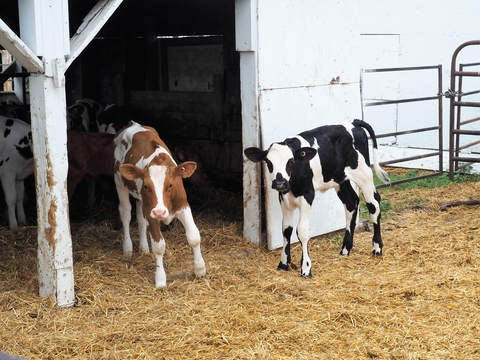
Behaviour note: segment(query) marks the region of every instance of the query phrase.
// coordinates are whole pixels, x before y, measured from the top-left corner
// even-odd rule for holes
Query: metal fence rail
[[[399,131],[388,133],[376,134],[377,139],[382,138],[396,136],[401,136],[416,133],[431,131],[438,131],[438,150],[430,153],[400,158],[392,160],[381,162],[381,165],[388,165],[430,157],[438,156],[438,170],[431,173],[395,181],[391,183],[393,185],[435,176],[443,175],[443,156],[442,152],[443,144],[443,109],[442,86],[442,65],[436,65],[434,66],[404,67],[396,68],[368,69],[361,69],[360,87],[362,103],[362,108],[373,106],[381,106],[434,100],[438,101],[438,123],[431,126],[419,128],[414,128],[404,131]],[[363,78],[364,73],[398,72],[403,71],[431,70],[436,69],[438,74],[438,90],[435,96],[412,98],[383,101],[375,101],[364,103],[363,96]],[[388,186],[387,184],[379,184],[377,188]]]
[[[453,180],[455,172],[472,164],[480,162],[480,157],[465,156],[461,156],[460,151],[476,145],[480,144],[480,140],[474,141],[460,146],[460,135],[480,135],[480,131],[461,129],[462,125],[471,124],[479,121],[480,117],[477,117],[461,121],[461,111],[462,107],[480,107],[480,102],[471,102],[463,101],[463,98],[469,96],[480,93],[480,90],[476,90],[467,92],[462,92],[463,80],[464,77],[480,77],[480,72],[470,71],[463,70],[468,67],[479,66],[480,63],[459,64],[459,71],[456,64],[457,57],[461,50],[469,46],[476,45],[480,45],[480,40],[476,40],[463,43],[456,49],[452,57],[451,68],[451,77],[450,88],[446,95],[450,100],[450,122],[449,145],[449,179]],[[455,89],[458,81],[458,90]]]

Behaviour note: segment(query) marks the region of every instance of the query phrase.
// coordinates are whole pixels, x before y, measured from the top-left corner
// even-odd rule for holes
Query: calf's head
[[[182,182],[182,178],[186,178],[192,175],[196,168],[196,162],[189,161],[176,165],[172,161],[167,154],[160,154],[154,159],[143,169],[131,164],[124,164],[119,166],[119,171],[125,179],[136,182],[139,189],[143,204],[143,213],[146,218],[150,217],[157,220],[161,220],[165,219],[174,211],[178,210],[184,205],[178,202],[186,202],[186,198]]]
[[[273,143],[268,150],[262,150],[256,147],[251,147],[244,150],[245,155],[250,161],[255,162],[265,161],[268,169],[270,178],[272,182],[272,188],[282,193],[286,193],[290,191],[290,180],[293,174],[297,174],[301,176],[301,171],[310,160],[316,155],[317,151],[311,147],[306,147],[295,150],[284,144],[280,143]]]

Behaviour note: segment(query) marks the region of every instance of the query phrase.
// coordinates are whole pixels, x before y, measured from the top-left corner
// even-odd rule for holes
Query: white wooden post
[[[240,54],[240,69],[242,114],[242,147],[260,146],[260,125],[258,103],[258,81],[256,44],[257,30],[257,0],[236,0],[235,5],[236,40],[236,49]],[[243,191],[244,213],[244,237],[257,245],[262,245],[263,242],[261,228],[262,207],[261,198],[261,165],[249,161],[244,158],[243,169]]]
[[[68,1],[38,0],[19,0],[20,28],[22,39],[36,55],[42,57],[44,73],[32,73],[30,77],[30,97],[32,124],[32,135],[35,164],[37,195],[38,241],[38,270],[39,292],[41,296],[54,298],[61,307],[74,305],[74,288],[72,244],[69,221],[69,211],[66,184],[68,169],[66,125],[65,64],[65,58],[69,53]]]

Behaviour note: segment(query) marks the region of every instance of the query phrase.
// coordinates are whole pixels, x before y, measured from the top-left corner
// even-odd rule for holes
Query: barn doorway
[[[182,146],[201,154],[207,172],[214,186],[242,189],[242,157],[240,85],[240,71],[239,56],[235,48],[235,0],[216,0],[205,2],[190,0],[171,1],[165,0],[149,0],[140,2],[124,1],[90,44],[73,64],[67,73],[67,104],[82,98],[92,98],[102,105],[115,104],[122,105],[133,119],[156,128],[169,147]],[[97,1],[70,1],[71,29],[77,29],[84,15]]]

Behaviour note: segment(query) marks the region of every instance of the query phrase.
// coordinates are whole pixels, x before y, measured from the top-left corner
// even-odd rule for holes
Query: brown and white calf
[[[34,170],[34,161],[33,157],[31,129],[30,125],[19,119],[9,118],[0,115],[0,132],[1,136],[0,147],[0,180],[2,185],[8,212],[9,226],[11,230],[20,224],[26,224],[26,218],[23,204],[25,191],[24,184],[24,179],[33,174]]]
[[[71,200],[77,185],[84,179],[91,182],[111,179],[114,174],[114,159],[113,155],[114,151],[113,134],[95,132],[75,131],[67,131],[67,142],[69,169],[68,172],[67,185],[69,201]]]
[[[170,151],[154,129],[132,121],[114,137],[115,174],[114,178],[119,199],[119,211],[124,231],[123,254],[132,257],[133,249],[130,233],[131,206],[129,195],[133,196],[137,201],[137,220],[139,232],[139,249],[144,252],[149,252],[147,237],[147,225],[150,234],[152,251],[156,259],[155,287],[166,287],[166,276],[163,264],[163,257],[166,246],[165,240],[160,230],[160,221],[168,225],[174,218],[178,218],[185,228],[187,239],[193,250],[194,262],[194,273],[198,276],[204,276],[206,272],[205,263],[200,250],[200,233],[194,221],[183,184],[182,179],[191,176],[195,170],[196,166],[195,162],[187,161],[177,165],[173,159]]]

